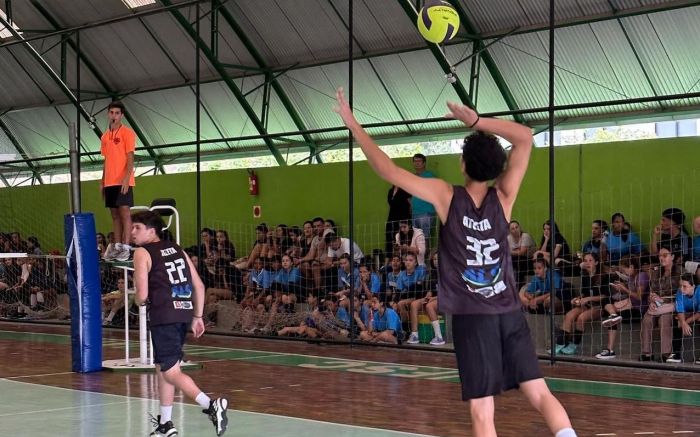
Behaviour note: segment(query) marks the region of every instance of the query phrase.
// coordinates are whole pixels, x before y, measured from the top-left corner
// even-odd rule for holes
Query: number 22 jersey
[[[192,300],[193,286],[192,277],[184,251],[175,243],[163,240],[142,246],[149,254],[151,258],[151,268],[148,278],[148,310],[149,322],[151,326],[183,322],[187,323],[191,322],[193,315],[193,304]]]
[[[453,186],[454,193],[450,205],[446,222],[440,227],[439,242],[439,278],[438,301],[440,311],[450,314],[500,314],[515,311],[520,308],[507,238],[509,226],[495,188],[489,187],[481,206],[477,208],[464,186]]]

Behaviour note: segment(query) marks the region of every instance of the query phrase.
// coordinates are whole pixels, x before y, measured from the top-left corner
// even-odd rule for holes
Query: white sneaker
[[[442,337],[434,337],[430,342],[431,345],[437,345],[435,346],[443,345],[446,343]]]
[[[131,251],[128,245],[121,245],[121,249],[117,251],[113,258],[117,261],[119,261],[124,262],[129,260],[131,256]]]
[[[115,258],[117,252],[116,249],[112,243],[110,243],[107,247],[103,255],[103,260],[106,261],[113,261]]]
[[[419,337],[415,334],[411,334],[406,342],[408,344],[416,344],[420,343]]]

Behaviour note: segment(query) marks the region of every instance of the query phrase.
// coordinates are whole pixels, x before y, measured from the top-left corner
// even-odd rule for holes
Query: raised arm
[[[471,128],[496,135],[502,137],[512,144],[505,170],[497,180],[495,186],[498,191],[500,201],[503,206],[507,217],[510,221],[511,211],[528,166],[533,140],[530,128],[515,122],[493,118],[480,118],[473,109],[461,104],[448,102],[447,105],[451,112],[446,115],[446,117],[458,119]]]
[[[337,105],[334,109],[339,115],[352,134],[364,153],[370,165],[377,175],[388,182],[398,186],[413,195],[425,200],[434,206],[443,224],[446,220],[453,192],[451,185],[441,179],[433,178],[422,178],[399,167],[382,151],[356,120],[351,109],[345,99],[343,89],[339,88],[336,93]]]

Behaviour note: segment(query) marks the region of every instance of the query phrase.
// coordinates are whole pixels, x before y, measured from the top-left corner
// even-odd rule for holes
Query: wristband
[[[479,122],[480,118],[480,117],[477,113],[477,118],[474,123],[470,126],[468,126],[468,130],[469,129],[475,128],[473,127]]]
[[[200,319],[204,317],[202,316],[193,316],[193,318],[199,318]]]

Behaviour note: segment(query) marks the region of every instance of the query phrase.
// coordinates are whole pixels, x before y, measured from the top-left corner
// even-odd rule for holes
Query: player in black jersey
[[[514,122],[480,117],[475,111],[463,105],[447,102],[450,112],[445,116],[459,120],[477,132],[465,138],[461,164],[466,183],[453,186],[437,178],[421,178],[395,165],[358,123],[340,88],[336,93],[337,103],[336,111],[361,147],[371,167],[380,177],[412,194],[433,204],[442,224],[439,239],[439,276],[438,303],[441,311],[452,315],[454,343],[462,387],[462,399],[469,402],[473,433],[477,436],[495,436],[494,411],[494,395],[513,388],[519,388],[530,402],[544,417],[550,430],[558,437],[575,437],[568,415],[560,403],[550,392],[541,374],[527,324],[521,309],[515,284],[507,239],[511,212],[527,168],[533,140],[530,129]],[[503,137],[513,145],[508,157],[495,135]],[[492,188],[488,182],[496,179]]]
[[[226,430],[228,421],[226,413],[228,402],[225,398],[210,399],[180,367],[180,362],[183,357],[182,350],[187,333],[191,329],[195,337],[200,337],[205,330],[202,318],[204,299],[204,286],[187,254],[174,242],[159,239],[164,225],[159,213],[149,211],[141,211],[132,216],[132,237],[135,244],[139,246],[134,253],[134,279],[136,290],[135,300],[138,305],[148,305],[148,316],[154,351],[154,360],[157,372],[161,414],[154,420],[156,428],[150,435],[172,437],[178,434],[171,420],[175,388],[179,389],[201,406],[214,425],[217,436],[223,435]]]

